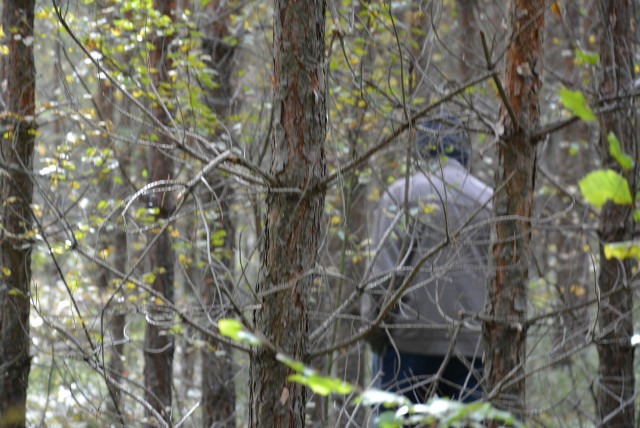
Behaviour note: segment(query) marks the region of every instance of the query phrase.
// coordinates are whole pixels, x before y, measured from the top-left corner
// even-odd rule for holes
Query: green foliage
[[[584,198],[591,204],[598,208],[602,207],[606,202],[610,200],[617,204],[624,205],[632,204],[633,200],[627,180],[617,172],[610,169],[604,170],[597,170],[590,173],[581,180],[579,182],[580,189]]]
[[[588,202],[599,208],[605,203],[610,200],[617,204],[630,206],[633,202],[628,180],[613,169],[593,171],[578,183],[583,195]],[[631,258],[640,260],[640,241],[633,241],[607,243],[604,247],[604,254],[607,259],[614,258],[620,260]],[[609,150],[610,154],[624,170],[628,171],[632,169],[635,163],[633,158],[623,151],[620,142],[614,133],[610,132],[607,137],[609,144]],[[634,210],[634,218],[636,222],[640,221],[640,210]]]
[[[587,103],[584,94],[578,90],[574,91],[563,87],[559,93],[561,102],[566,109],[584,121],[588,122],[592,122],[596,120],[596,116],[595,115]]]
[[[491,404],[480,402],[467,404],[436,397],[423,404],[412,404],[408,398],[402,395],[373,388],[362,391],[354,401],[365,406],[389,408],[398,408],[392,411],[383,411],[376,420],[380,428],[398,428],[405,425],[426,424],[442,427],[482,427],[486,421],[496,421],[512,427],[525,428],[511,414],[494,408]],[[327,396],[331,394],[346,395],[356,390],[355,386],[335,377],[321,375],[314,369],[282,353],[276,353],[276,359],[294,371],[287,379],[305,386],[320,395]],[[257,346],[263,344],[256,336],[246,331],[240,321],[233,319],[220,319],[218,323],[218,328],[221,334],[236,341]]]
[[[604,253],[606,258],[610,259],[614,258],[619,260],[623,260],[628,258],[632,258],[640,260],[640,241],[635,240],[633,241],[628,241],[612,243],[609,243],[604,246]]]
[[[610,132],[607,137],[609,144],[609,151],[611,155],[619,164],[624,170],[629,171],[634,165],[634,161],[632,157],[625,153],[622,149],[620,142],[614,132]]]
[[[448,427],[484,427],[486,421],[495,421],[501,423],[505,426],[520,427],[524,428],[523,424],[516,420],[510,413],[496,409],[491,404],[481,402],[466,404],[444,398],[435,397],[423,404],[412,404],[405,396],[376,389],[369,389],[361,394],[358,401],[364,405],[373,406],[380,406],[388,408],[398,408],[394,410],[384,411],[377,417],[377,424],[382,428],[398,428],[405,425],[412,426],[420,424],[425,424],[429,426]]]
[[[218,327],[220,334],[241,343],[246,343],[250,345],[257,346],[262,344],[259,338],[244,329],[242,323],[235,319],[222,319],[218,321]]]
[[[334,393],[343,395],[351,393],[353,390],[353,386],[337,378],[320,375],[314,372],[310,373],[305,371],[304,373],[297,373],[289,376],[288,380],[307,386],[315,393],[325,396]]]
[[[599,54],[595,52],[592,52],[580,49],[576,49],[575,54],[576,52],[576,58],[578,63],[581,64],[594,65],[598,65],[600,60]]]
[[[334,377],[320,375],[317,371],[304,365],[304,364],[289,357],[278,352],[276,359],[289,367],[297,373],[290,375],[287,379],[294,382],[307,386],[315,393],[325,396],[333,393],[343,395],[351,393],[354,389],[352,385]]]
[[[212,234],[211,239],[211,245],[219,247],[224,245],[227,234],[226,230],[222,229],[218,229]]]

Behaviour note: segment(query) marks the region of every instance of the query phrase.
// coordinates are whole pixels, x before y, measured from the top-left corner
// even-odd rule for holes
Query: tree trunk
[[[254,325],[271,343],[275,348],[299,360],[305,360],[309,320],[307,308],[314,278],[310,271],[315,268],[319,243],[322,237],[321,225],[324,203],[324,191],[315,187],[326,174],[324,146],[326,130],[325,77],[324,65],[325,35],[325,0],[296,1],[292,0],[275,0],[274,13],[274,113],[271,174],[276,178],[280,191],[272,189],[268,192],[261,268],[256,290],[261,307],[254,315]],[[276,360],[274,351],[264,346],[256,349],[251,355],[250,374],[250,427],[304,427],[306,392],[304,387],[286,380],[291,371]]]
[[[629,339],[633,333],[633,295],[632,288],[628,281],[632,274],[635,261],[606,260],[603,252],[604,244],[633,239],[635,227],[633,216],[633,205],[617,205],[609,201],[601,210],[599,235],[600,239],[600,271],[598,281],[600,294],[614,293],[600,302],[599,325],[600,332],[597,344],[599,360],[598,416],[603,427],[635,427],[634,406],[634,350]],[[603,159],[603,167],[617,170],[627,178],[631,189],[635,189],[639,155],[636,139],[636,114],[633,100],[627,95],[633,85],[633,62],[630,46],[633,36],[630,24],[630,2],[626,0],[607,1],[602,0],[598,3],[604,30],[600,40],[600,56],[603,73],[600,88],[600,99],[619,97],[614,102],[617,109],[600,115],[600,143]],[[620,141],[624,151],[636,159],[636,167],[628,172],[623,171],[610,154],[607,136],[613,131]]]
[[[108,344],[107,353],[106,373],[117,383],[121,381],[124,370],[124,365],[121,358],[124,347],[124,339],[125,315],[123,306],[117,304],[118,296],[114,296],[106,310],[105,320],[108,328],[107,338],[102,341]],[[107,263],[112,253],[113,267],[120,272],[125,272],[126,266],[126,233],[115,225],[114,229],[109,231],[101,236],[99,254],[106,254],[105,258]],[[101,120],[115,122],[114,99],[114,88],[108,81],[99,87],[99,92],[96,96],[96,104],[99,110]],[[110,382],[106,382],[111,401],[108,405],[108,409],[120,419],[122,414],[120,387]],[[110,286],[114,277],[108,269],[98,266],[95,282],[99,289],[109,297],[110,293]],[[108,175],[100,178],[99,187],[102,198],[117,198],[116,191],[111,175]],[[106,134],[100,141],[102,150],[113,148],[114,142],[110,136]]]
[[[511,411],[519,418],[524,418],[526,408],[524,370],[526,354],[526,332],[528,265],[530,249],[531,225],[528,219],[531,215],[535,177],[536,149],[530,135],[539,125],[539,99],[543,61],[544,0],[512,0],[510,8],[513,35],[508,49],[505,77],[505,89],[516,123],[511,118],[506,108],[502,109],[505,131],[503,140],[498,146],[498,160],[496,174],[496,190],[494,202],[494,216],[496,220],[492,227],[491,267],[487,288],[486,316],[491,320],[484,323],[485,368],[488,398],[497,407]],[[505,216],[518,216],[518,220],[500,220]]]
[[[153,321],[146,324],[144,347],[144,365],[145,399],[167,422],[171,422],[172,390],[172,367],[174,351],[174,339],[163,325],[168,321],[163,305],[151,296],[147,306],[147,317]],[[171,302],[174,297],[174,253],[168,228],[158,236],[160,227],[148,234],[148,241],[158,238],[149,254],[149,262],[155,276],[151,287]],[[161,35],[153,40],[154,49],[151,53],[151,68],[155,69],[154,83],[160,94],[164,92],[162,87],[170,81],[168,73],[172,65],[168,57],[170,44],[175,36]],[[171,179],[173,175],[173,162],[170,156],[157,146],[149,154],[149,175],[152,182]],[[150,193],[148,202],[149,206],[157,209],[156,218],[161,227],[169,218],[174,210],[173,195],[169,192]],[[155,0],[155,8],[162,14],[170,17],[173,23],[177,0]],[[164,109],[159,104],[154,106],[156,117],[166,125],[170,125],[170,119]],[[158,146],[171,146],[171,142],[162,134],[158,134]]]
[[[6,82],[6,89],[2,95],[6,108],[0,119],[0,160],[6,167],[0,175],[0,193],[2,200],[0,213],[0,302],[0,427],[24,427],[26,423],[26,398],[30,367],[29,344],[29,325],[32,233],[32,216],[30,207],[33,191],[31,172],[36,129],[35,116],[35,81],[36,75],[33,51],[34,12],[35,0],[6,0],[3,7],[3,26],[9,53],[4,57],[2,75]]]
[[[217,198],[209,189],[201,198],[203,203],[209,206],[218,206],[217,199],[222,210],[219,222],[211,221],[209,225],[213,234],[216,226],[226,232],[223,244],[215,247],[210,244],[209,252],[223,265],[219,269],[207,263],[202,292],[203,302],[218,315],[211,314],[212,320],[226,314],[218,309],[227,303],[220,291],[221,286],[231,291],[233,283],[234,248],[235,225],[230,205],[233,200],[232,182],[214,171],[206,175],[207,181],[217,194]],[[211,337],[207,337],[209,346],[202,349],[202,374],[203,428],[235,426],[235,396],[234,377],[236,372],[233,367],[232,349],[218,342]],[[227,2],[213,0],[207,7],[209,13],[208,18],[213,20],[203,31],[203,52],[212,59],[204,61],[208,67],[216,71],[218,87],[205,89],[205,103],[216,115],[222,123],[231,113],[232,86],[231,77],[236,46],[227,43],[225,38],[230,35],[229,26],[229,8]],[[216,354],[213,349],[226,352]]]
[[[461,47],[458,62],[458,68],[460,75],[459,79],[462,83],[466,83],[472,78],[475,71],[472,65],[475,63],[474,58],[478,57],[481,47],[477,42],[479,39],[479,29],[474,14],[478,7],[478,0],[456,0],[458,16],[458,21],[460,28],[460,33],[459,42]]]

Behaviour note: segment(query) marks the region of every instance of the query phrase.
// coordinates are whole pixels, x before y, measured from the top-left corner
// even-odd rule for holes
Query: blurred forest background
[[[634,426],[639,389],[634,380],[639,368],[633,357],[636,343],[639,242],[637,80],[639,2],[595,0],[335,0],[298,2],[279,0],[3,0],[0,54],[2,69],[0,188],[0,426],[83,427],[122,426],[370,426],[374,413],[355,398],[373,385],[369,350],[362,337],[372,327],[359,317],[359,299],[373,279],[366,265],[375,251],[369,239],[369,220],[377,202],[390,184],[411,175],[416,122],[443,114],[459,115],[473,142],[472,172],[500,192],[510,171],[528,171],[528,182],[515,192],[532,199],[527,212],[505,211],[493,220],[523,226],[508,243],[494,233],[492,245],[509,244],[521,259],[518,288],[527,300],[505,324],[519,358],[503,378],[486,380],[492,392],[486,400],[537,427]],[[329,387],[330,394],[286,380],[297,360],[319,371],[321,382],[338,377],[356,388]],[[260,398],[293,404],[292,415],[267,421]],[[292,81],[307,100],[289,124],[283,123]],[[311,77],[296,79],[282,65],[293,66],[286,50],[293,50]],[[529,150],[511,165],[500,149],[513,143]],[[238,319],[243,333],[220,334],[218,320]],[[535,29],[544,43],[533,50],[517,36]],[[306,161],[283,177],[282,166],[297,156]],[[514,407],[501,400],[502,386],[520,402]],[[518,96],[518,78],[534,89]],[[493,325],[490,314],[465,314]]]

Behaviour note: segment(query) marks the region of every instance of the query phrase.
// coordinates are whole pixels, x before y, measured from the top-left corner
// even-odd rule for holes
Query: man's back
[[[434,168],[432,172],[415,174],[409,181],[408,200],[405,204],[406,180],[400,180],[393,184],[384,195],[376,212],[371,236],[374,248],[382,240],[399,210],[407,208],[411,217],[408,225],[401,219],[374,259],[373,275],[380,276],[398,271],[399,263],[401,273],[392,280],[394,289],[400,286],[403,278],[416,263],[449,235],[452,241],[430,257],[385,322],[390,325],[389,331],[395,347],[401,352],[426,355],[445,355],[450,347],[454,322],[458,320],[460,311],[479,312],[483,310],[485,295],[486,260],[489,241],[489,209],[492,190],[472,175],[455,160],[450,159]],[[481,350],[479,324],[472,328],[462,327],[456,341],[456,352],[466,356],[478,356]],[[384,281],[363,304],[364,312],[371,318],[377,314],[385,293],[389,292],[390,281]],[[454,235],[455,231],[464,225],[463,232]]]

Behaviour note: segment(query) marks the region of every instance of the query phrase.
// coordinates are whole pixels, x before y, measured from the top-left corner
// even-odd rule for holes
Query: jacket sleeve
[[[398,233],[398,226],[394,227],[394,221],[400,209],[397,204],[386,194],[374,212],[373,225],[371,232],[371,247],[372,255],[370,268],[371,272],[370,280],[366,291],[361,300],[361,316],[368,322],[372,322],[379,315],[382,304],[392,282],[398,285],[398,263],[401,258],[402,240]],[[379,353],[388,341],[387,332],[382,328],[375,326],[365,338],[375,352]]]

